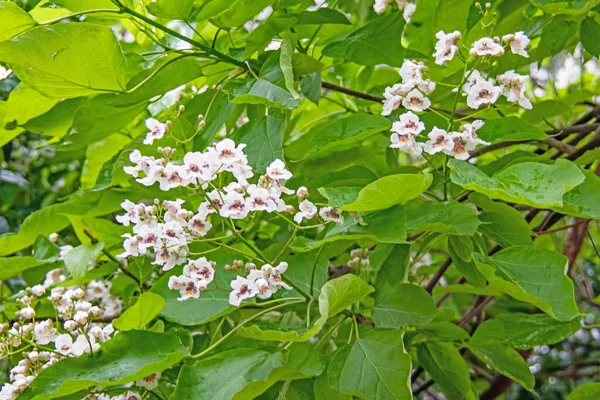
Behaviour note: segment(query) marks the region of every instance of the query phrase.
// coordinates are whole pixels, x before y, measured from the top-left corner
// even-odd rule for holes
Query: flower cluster
[[[3,357],[21,352],[24,358],[11,370],[10,381],[3,386],[0,392],[0,399],[15,399],[31,383],[38,373],[65,357],[77,357],[96,350],[104,342],[108,340],[116,333],[111,324],[93,322],[96,318],[113,317],[119,314],[122,306],[121,302],[109,293],[110,283],[102,281],[93,281],[83,287],[59,287],[52,289],[48,299],[54,307],[59,320],[64,321],[62,327],[59,322],[44,318],[36,319],[36,305],[46,293],[47,289],[45,285],[37,285],[26,289],[22,296],[17,300],[21,307],[16,313],[18,320],[11,325],[7,323],[0,325],[0,353]],[[46,283],[52,285],[65,279],[61,270],[51,270],[46,277]]]
[[[469,158],[469,151],[473,150],[478,144],[490,144],[478,138],[476,131],[483,126],[483,121],[477,120],[469,124],[463,124],[458,132],[448,132],[435,126],[428,135],[429,140],[425,142],[417,142],[416,138],[425,128],[424,123],[419,120],[418,116],[409,111],[401,115],[399,121],[395,122],[392,127],[391,143],[390,148],[397,148],[406,153],[412,153],[416,155],[421,155],[423,150],[429,154],[435,154],[440,152],[461,160],[465,160]]]
[[[479,70],[474,69],[466,76],[466,80],[462,88],[466,97],[467,104],[470,108],[477,109],[482,105],[489,104],[494,104],[498,99],[500,95],[504,95],[508,102],[517,103],[522,107],[528,109],[532,108],[531,101],[525,96],[526,82],[526,77],[518,74],[511,70],[497,76],[496,81],[501,84],[495,87],[493,79],[486,79]]]
[[[144,157],[138,150],[131,152],[130,161],[136,165],[124,167],[125,172],[137,178],[138,182],[145,185],[159,184],[161,189],[166,190],[179,187],[189,187],[202,193],[202,201],[194,213],[183,208],[184,201],[180,199],[160,201],[156,199],[153,205],[137,204],[127,200],[120,205],[127,213],[116,217],[117,221],[125,226],[132,225],[132,233],[125,233],[123,246],[125,250],[119,257],[139,256],[154,252],[154,263],[166,271],[185,263],[182,275],[170,277],[168,285],[170,289],[180,291],[180,301],[198,297],[214,279],[216,264],[204,257],[188,260],[189,244],[196,241],[201,243],[212,228],[211,219],[213,215],[229,221],[232,229],[236,229],[233,220],[244,219],[256,212],[279,213],[295,213],[293,220],[298,224],[315,218],[317,213],[324,222],[343,223],[343,218],[339,210],[332,207],[323,207],[319,210],[308,198],[309,194],[305,187],[300,187],[296,192],[286,187],[284,182],[292,178],[283,161],[277,159],[267,166],[265,174],[259,177],[257,183],[251,183],[247,180],[255,175],[244,152],[245,144],[236,145],[232,139],[225,139],[203,152],[187,152],[180,161],[169,161],[168,157],[174,153],[171,149],[161,149],[167,158]],[[231,303],[238,306],[243,299],[258,296],[263,299],[271,296],[280,286],[287,287],[277,280],[285,269],[284,263],[275,268],[265,265],[263,269],[271,271],[265,278],[268,288],[252,274],[245,278],[238,276],[232,283]],[[150,119],[147,125],[151,130],[152,140],[160,138],[167,125]],[[295,194],[298,201],[298,212],[284,201],[283,196]],[[218,187],[212,182],[226,182],[231,178],[220,174],[230,174],[234,179],[222,187]]]
[[[238,275],[235,280],[231,281],[230,285],[233,290],[230,294],[229,299],[229,303],[235,306],[239,306],[243,300],[255,297],[262,299],[266,299],[271,297],[281,287],[287,290],[293,289],[283,281],[281,276],[287,269],[289,265],[285,262],[281,262],[276,268],[267,263],[258,270],[255,265],[251,263],[246,264],[246,269],[250,271],[246,277]]]
[[[382,115],[387,116],[401,105],[405,108],[412,111],[419,112],[423,111],[431,106],[431,101],[423,94],[428,94],[434,91],[436,86],[435,83],[428,79],[424,79],[424,75],[427,71],[427,67],[423,63],[406,59],[399,72],[403,82],[394,85],[385,89]]]

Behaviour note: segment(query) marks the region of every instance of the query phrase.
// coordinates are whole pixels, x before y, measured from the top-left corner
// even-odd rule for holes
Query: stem
[[[224,341],[235,333],[239,328],[263,315],[286,306],[300,303],[306,301],[304,299],[292,301],[274,306],[255,314],[251,317],[237,325],[232,330],[227,333],[220,339],[203,351],[197,354],[191,355],[190,358],[195,359],[200,358],[205,355],[208,354]]]
[[[201,43],[167,27],[149,18],[126,6],[119,0],[113,0],[114,3],[119,6],[121,12],[129,14],[143,21],[152,26],[161,30],[202,50],[209,54],[210,54],[221,60],[242,68],[246,71],[247,67],[242,61],[239,61],[211,47]]]

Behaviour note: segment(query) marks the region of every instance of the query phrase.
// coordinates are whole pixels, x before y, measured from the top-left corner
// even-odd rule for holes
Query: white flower
[[[292,290],[292,288],[282,280],[281,274],[285,273],[288,267],[288,262],[280,262],[277,267],[273,267],[269,264],[266,264],[261,267],[261,271],[263,271],[269,283],[269,285],[273,286],[277,288],[282,287],[288,290]]]
[[[521,31],[512,34],[504,35],[502,38],[503,41],[509,44],[512,53],[518,55],[525,57],[529,57],[528,53],[527,53],[526,49],[530,42],[530,39]]]
[[[162,138],[167,130],[167,125],[160,122],[152,118],[146,119],[146,127],[151,131],[147,133],[145,140],[143,142],[144,144],[149,145],[153,144],[153,141]]]
[[[246,217],[249,213],[249,209],[246,204],[244,196],[236,192],[229,192],[224,198],[224,203],[220,211],[220,215],[225,218],[242,219]]]
[[[111,286],[110,282],[95,280],[88,283],[86,287],[86,298],[91,300],[95,299],[99,299],[108,294]]]
[[[171,269],[175,266],[183,263],[186,261],[187,249],[185,246],[173,246],[171,247],[165,247],[157,251],[156,255],[155,260],[153,264],[162,266],[162,271],[167,271]]]
[[[276,203],[271,199],[271,195],[267,189],[257,187],[253,189],[250,193],[250,197],[246,199],[247,208],[251,211],[265,211],[270,212],[274,211],[277,207]]]
[[[160,189],[165,191],[182,186],[188,186],[192,179],[187,178],[187,174],[186,167],[173,164],[169,163],[164,168],[162,172],[163,176],[158,179]]]
[[[209,232],[213,225],[206,219],[206,217],[200,214],[195,214],[189,221],[187,226],[189,231],[192,235],[203,237]]]
[[[418,112],[422,111],[430,107],[431,103],[429,99],[423,95],[420,91],[414,89],[409,92],[401,104],[407,109]]]
[[[434,91],[436,87],[436,83],[430,80],[421,80],[417,82],[417,86],[423,93],[428,94]]]
[[[451,132],[450,134],[453,144],[452,148],[444,148],[442,151],[446,154],[452,156],[457,159],[462,160],[466,160],[469,158],[469,154],[467,150],[468,144],[468,134],[464,132]]]
[[[55,347],[58,352],[64,355],[69,355],[71,352],[73,345],[73,341],[72,337],[68,334],[62,334],[58,336],[57,336],[55,340]]]
[[[110,339],[110,335],[114,333],[114,328],[112,324],[108,324],[103,328],[97,325],[92,327],[89,332],[91,335],[102,342],[104,342]]]
[[[303,200],[299,205],[299,212],[294,215],[294,221],[299,224],[304,219],[311,219],[315,217],[317,213],[317,207],[313,203],[308,200]]]
[[[3,80],[7,78],[11,75],[12,71],[11,69],[8,69],[0,65],[0,80]]]
[[[158,386],[158,382],[161,376],[161,372],[158,372],[147,376],[142,379],[135,381],[135,385],[141,387],[143,387],[150,391],[155,390]]]
[[[467,150],[473,150],[478,144],[485,145],[489,145],[490,143],[480,139],[476,133],[476,131],[482,127],[484,123],[482,120],[476,120],[471,123],[462,125],[461,128],[466,134],[467,146]]]
[[[405,59],[400,69],[399,73],[405,85],[408,84],[413,86],[423,79],[423,72],[426,68],[423,63],[406,59]]]
[[[454,146],[453,141],[449,134],[445,131],[436,127],[434,127],[432,131],[427,135],[430,139],[425,143],[424,147],[424,151],[430,154],[435,154],[441,151],[446,150],[452,150],[453,146]]]
[[[229,303],[234,306],[239,306],[243,300],[254,297],[259,291],[255,284],[249,280],[238,275],[235,280],[231,281],[230,286],[233,290],[230,294],[229,299]]]
[[[188,152],[184,157],[185,170],[188,178],[194,178],[193,181],[197,180],[201,183],[208,182],[215,178],[215,175],[218,169],[219,163],[215,153],[207,152],[208,153],[194,152]]]
[[[525,96],[525,81],[526,77],[518,74],[511,70],[510,70],[502,74],[497,77],[497,81],[501,83],[501,88],[503,95],[507,96],[507,101],[512,102],[518,102],[520,106],[526,109],[531,109],[532,107],[531,101]]]
[[[125,239],[123,243],[124,252],[118,255],[119,258],[126,258],[130,256],[137,256],[140,254],[139,247],[140,243],[139,238],[128,233],[122,235]]]
[[[276,159],[266,168],[266,172],[268,176],[272,179],[277,180],[288,180],[292,177],[292,173],[285,169],[285,164],[280,159]]]
[[[128,200],[123,201],[120,206],[126,211],[126,214],[121,216],[117,216],[116,219],[119,223],[125,226],[129,226],[131,222],[135,224],[140,222],[140,209],[139,205],[132,202]]]
[[[461,34],[458,30],[447,34],[443,31],[439,31],[436,35],[438,41],[435,46],[435,52],[432,54],[435,58],[435,64],[442,65],[446,61],[452,60],[455,55],[458,51],[458,47],[455,43],[461,38]]]
[[[475,42],[472,46],[470,50],[471,56],[488,56],[486,55],[495,56],[500,56],[504,54],[504,49],[499,43],[495,42],[492,38],[484,37]]]
[[[77,357],[81,356],[85,353],[89,353],[93,348],[94,351],[100,346],[95,343],[95,339],[94,336],[87,338],[83,335],[78,335],[78,336],[72,346],[71,350],[71,354]],[[92,349],[90,347],[90,341],[92,344]]]
[[[495,103],[499,96],[501,91],[500,88],[495,86],[491,83],[487,81],[480,81],[472,86],[469,91],[467,95],[467,105],[473,109],[477,109],[483,104],[491,104]]]
[[[209,283],[213,281],[215,273],[214,267],[211,262],[207,261],[206,257],[202,257],[195,260],[189,260],[188,264],[184,267],[183,272],[184,275],[198,281],[204,281],[204,284],[199,286],[207,287]]]
[[[47,344],[55,340],[57,331],[52,325],[52,320],[45,320],[35,325],[34,330],[34,337],[37,344],[43,345]]]
[[[40,297],[43,295],[44,295],[46,288],[42,285],[39,284],[34,286],[31,289],[32,294],[38,297]]]
[[[128,390],[127,392],[122,395],[118,397],[114,397],[109,400],[142,400],[142,396],[139,393]]]
[[[378,14],[383,14],[381,13],[385,12],[392,0],[375,0],[373,7],[374,11]]]
[[[410,22],[410,21],[416,10],[416,4],[414,3],[408,3],[404,9],[403,16],[403,17],[407,23]]]
[[[235,143],[233,140],[226,138],[218,143],[214,148],[210,147],[208,150],[209,153],[214,153],[219,163],[226,165],[232,165],[236,163],[244,158],[243,149],[246,145],[244,144],[240,144],[236,147]]]
[[[101,306],[104,311],[103,316],[105,318],[113,318],[121,314],[123,306],[123,302],[118,298],[112,295],[108,294],[102,300]]]
[[[168,246],[177,245],[184,245],[188,242],[182,225],[175,221],[170,221],[162,224],[161,230],[162,236],[165,240],[165,244]]]
[[[158,249],[163,247],[163,242],[161,238],[163,234],[158,226],[142,225],[138,231],[137,229],[137,249],[140,254],[146,254],[149,247],[150,248]],[[178,224],[176,221],[174,224]],[[170,240],[169,243],[173,243]]]
[[[465,93],[468,93],[474,85],[485,80],[480,71],[479,71],[475,69],[469,73],[468,71],[465,73],[466,79],[465,83],[464,83],[462,88]]]
[[[77,311],[74,316],[73,319],[77,324],[82,326],[86,324],[88,320],[89,315],[87,312],[83,311]]]
[[[399,116],[399,121],[394,122],[391,131],[400,134],[406,134],[417,135],[426,128],[423,122],[421,122],[418,116],[410,111],[409,111]]]
[[[393,133],[390,137],[391,145],[388,147],[393,148],[397,148],[402,151],[406,153],[413,153],[419,156],[422,152],[422,148],[416,141],[412,134],[403,134]]]
[[[20,316],[26,320],[29,320],[35,317],[35,310],[31,307],[29,306],[24,308],[19,311]]]
[[[337,222],[335,223],[343,224],[344,220],[340,212],[340,211],[333,207],[324,207],[319,210],[319,214],[323,220],[327,222],[332,221]]]
[[[5,383],[2,387],[2,389],[0,392],[0,399],[3,400],[16,400],[19,395],[19,391],[17,387],[9,383]],[[0,68],[2,68],[1,65]]]

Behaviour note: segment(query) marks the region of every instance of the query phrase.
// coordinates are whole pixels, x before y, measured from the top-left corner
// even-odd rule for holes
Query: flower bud
[[[301,186],[301,187],[297,189],[296,194],[299,202],[309,197],[309,193],[307,188],[303,186]]]
[[[76,299],[80,299],[84,297],[84,293],[82,289],[80,288],[76,288],[72,293],[72,297]]]
[[[249,262],[245,264],[245,269],[248,271],[254,270],[256,269],[256,265],[253,263]]]
[[[28,307],[21,309],[20,312],[19,311],[21,317],[27,320],[29,320],[35,317],[35,310],[31,307]]]
[[[92,306],[89,310],[89,314],[94,317],[96,317],[102,314],[102,310],[97,306]]]
[[[295,212],[295,208],[291,205],[287,205],[284,210],[284,212],[290,214],[294,214]]]
[[[33,352],[29,352],[27,357],[32,361],[36,362],[39,358],[39,353],[36,351],[31,351]]]
[[[58,241],[59,237],[57,233],[53,233],[48,236],[49,241],[53,242],[51,243],[56,243]]]
[[[364,258],[360,260],[360,262],[361,266],[365,268],[369,268],[370,266],[370,260],[368,258]]]
[[[358,258],[354,258],[347,263],[347,264],[349,268],[355,268],[359,265],[360,259]]]
[[[84,325],[88,322],[88,318],[89,316],[87,312],[83,311],[77,311],[73,318],[75,322],[79,325],[83,326]]]
[[[77,328],[77,324],[75,321],[71,320],[68,320],[64,322],[64,326],[65,330],[69,331],[73,331]]]
[[[356,258],[361,256],[362,254],[362,249],[358,248],[357,249],[353,249],[350,253],[350,255],[352,258]]]
[[[31,290],[32,294],[38,297],[41,297],[45,292],[45,287],[41,285],[36,285],[31,288]]]

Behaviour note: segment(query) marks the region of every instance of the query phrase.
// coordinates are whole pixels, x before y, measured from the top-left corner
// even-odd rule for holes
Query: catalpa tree
[[[0,142],[2,149],[0,180],[0,348],[2,375],[1,399],[211,399],[397,399],[600,399],[598,340],[600,336],[598,233],[600,213],[600,6],[598,1],[498,0],[485,4],[470,0],[23,0],[0,2]]]

